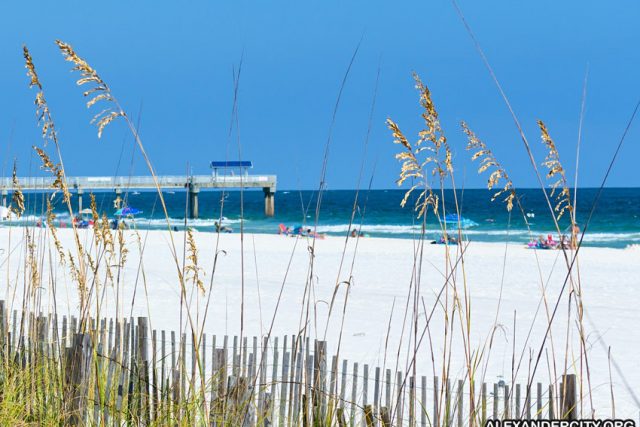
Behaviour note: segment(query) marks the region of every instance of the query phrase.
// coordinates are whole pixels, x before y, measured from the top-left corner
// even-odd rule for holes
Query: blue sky
[[[213,2],[125,1],[93,2],[3,2],[0,6],[0,57],[0,110],[1,166],[6,176],[15,157],[22,175],[37,173],[38,165],[30,147],[40,142],[32,103],[35,93],[28,90],[20,48],[25,42],[31,50],[60,133],[68,175],[146,173],[123,124],[110,125],[100,141],[89,121],[95,112],[87,110],[78,87],[53,42],[57,37],[69,43],[97,69],[132,116],[141,115],[141,136],[159,174],[208,173],[208,160],[238,159],[237,139],[228,137],[233,95],[232,69],[244,58],[239,91],[238,118],[243,157],[254,161],[256,173],[277,173],[280,189],[317,188],[333,108],[345,70],[359,40],[363,40],[345,88],[334,130],[327,172],[328,189],[352,188],[356,185],[377,70],[380,63],[379,89],[365,168],[367,182],[375,166],[374,188],[393,188],[399,167],[393,156],[397,150],[383,121],[390,116],[411,136],[420,128],[420,110],[410,74],[415,70],[430,87],[453,151],[457,186],[482,187],[486,180],[471,162],[458,124],[463,118],[492,149],[510,173],[517,187],[533,187],[537,182],[511,118],[449,0],[392,2],[328,1]],[[528,2],[460,0],[460,4],[525,127],[539,164],[545,157],[535,121],[540,117],[547,123],[571,178],[573,173],[583,78],[588,63],[590,69],[580,171],[580,185],[598,186],[640,93],[639,4],[635,2],[549,1]],[[639,186],[640,122],[633,127],[608,185],[612,186]]]

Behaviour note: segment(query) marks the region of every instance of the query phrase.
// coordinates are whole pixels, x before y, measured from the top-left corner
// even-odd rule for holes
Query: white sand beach
[[[345,238],[329,237],[318,241],[274,235],[250,235],[195,233],[207,293],[193,293],[192,318],[202,323],[206,299],[211,291],[211,302],[204,329],[207,334],[240,335],[242,292],[244,288],[243,336],[266,335],[282,288],[282,296],[271,335],[295,334],[304,326],[312,337],[324,337],[329,305],[336,285],[340,283],[326,334],[330,352],[336,351],[348,280],[349,295],[345,314],[340,357],[377,366],[395,366],[413,269],[415,241],[399,239],[361,238],[348,240],[341,271],[340,267]],[[541,301],[543,283],[547,288],[548,310],[552,311],[568,270],[561,251],[535,251],[513,244],[469,242],[463,262],[456,265],[456,290],[463,294],[465,283],[471,299],[471,349],[482,350],[497,318],[498,326],[486,369],[485,381],[492,383],[500,379],[511,382],[513,347],[517,366],[521,354],[525,354],[516,377],[523,382],[531,368],[530,358],[535,361],[547,326],[547,313]],[[579,270],[584,301],[586,337],[591,384],[596,415],[609,416],[611,407],[608,348],[625,379],[611,366],[617,416],[636,418],[639,409],[623,380],[640,396],[640,371],[637,367],[637,354],[640,347],[640,330],[637,326],[637,305],[640,298],[640,248],[616,249],[583,247],[579,254]],[[135,232],[125,231],[129,254],[120,280],[123,285],[121,314],[148,316],[154,329],[176,330],[180,316],[180,293],[175,262],[170,251],[168,231],[139,231],[144,252],[141,259]],[[23,290],[15,285],[22,282],[25,228],[0,228],[0,279],[0,298],[12,301],[16,309]],[[547,362],[555,350],[558,374],[562,369],[568,332],[569,354],[578,353],[578,333],[573,320],[567,329],[567,311],[575,319],[575,304],[568,305],[569,284],[566,288],[535,378],[547,385],[554,369]],[[424,245],[420,292],[429,313],[445,281],[445,245]],[[443,308],[437,305],[430,323],[431,343],[426,335],[418,354],[417,367],[418,375],[436,376],[442,369],[443,331]],[[75,289],[63,285],[70,282],[68,269],[54,265],[58,312],[76,313],[78,302]],[[43,299],[51,301],[49,251],[53,260],[56,254],[44,229],[34,229],[42,256]],[[458,317],[454,329],[451,376],[460,375],[465,360]],[[410,324],[408,319],[398,369],[405,369]],[[180,264],[183,259],[184,232],[172,233]],[[114,314],[115,290],[107,289],[104,315]],[[65,248],[74,248],[70,229],[57,231]],[[301,325],[301,318],[306,318],[305,290],[312,291],[308,325]],[[81,230],[82,245],[92,248],[92,230]],[[568,359],[568,371],[579,373],[582,367]],[[219,255],[216,270],[211,276],[216,247]],[[316,259],[310,273],[310,246]],[[453,260],[461,247],[451,246]],[[305,287],[311,273],[313,286]],[[431,361],[431,351],[435,354],[436,368]],[[131,301],[135,291],[136,301],[132,308]],[[451,305],[452,287],[447,294]],[[387,329],[389,334],[385,360]],[[424,316],[419,327],[425,328]]]

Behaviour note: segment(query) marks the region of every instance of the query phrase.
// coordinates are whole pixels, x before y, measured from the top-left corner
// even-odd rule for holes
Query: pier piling
[[[118,187],[115,188],[115,193],[116,197],[114,203],[114,208],[117,209],[121,207],[122,203],[122,196],[121,198],[122,192],[122,188]]]
[[[188,186],[189,196],[189,219],[196,219],[199,217],[198,196],[200,189],[197,185],[192,184],[191,182]]]
[[[275,189],[268,187],[264,187],[263,189],[265,200],[265,216],[270,217],[274,216],[275,210]]]
[[[82,188],[77,188],[78,206],[78,213],[80,213],[82,211],[83,207],[83,194],[84,192]]]

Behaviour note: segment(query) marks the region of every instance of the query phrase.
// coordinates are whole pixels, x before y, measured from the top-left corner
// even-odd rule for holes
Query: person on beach
[[[292,232],[291,227],[287,226],[283,225],[285,224],[280,224],[279,227],[278,234],[287,236],[291,234]]]
[[[451,236],[447,235],[449,234],[443,233],[439,238],[438,240],[431,241],[431,244],[446,244],[457,245],[458,243],[457,237]]]
[[[324,239],[325,235],[320,233],[314,232],[311,228],[307,228],[306,230],[301,227],[298,231],[297,227],[294,231],[294,234],[299,235],[303,237],[307,237],[314,238]]]
[[[540,235],[538,239],[537,246],[540,249],[548,249],[548,245],[547,240],[543,235]]]
[[[572,227],[571,243],[571,247],[572,249],[576,249],[578,245],[578,237],[581,232],[580,228],[577,224],[573,224]]]
[[[550,247],[555,247],[557,244],[557,242],[553,240],[553,238],[551,234],[548,234],[547,237],[547,245]]]
[[[354,238],[358,236],[357,230],[355,228],[353,229],[352,230],[350,234],[352,238]]]
[[[457,241],[456,237],[452,236],[447,235],[449,234],[444,234],[442,238],[443,242],[443,243],[447,243],[455,245],[457,245],[458,241]]]
[[[226,233],[230,233],[233,231],[230,227],[222,225],[222,224],[217,221],[214,222],[215,228],[217,233],[222,233],[220,232]]]

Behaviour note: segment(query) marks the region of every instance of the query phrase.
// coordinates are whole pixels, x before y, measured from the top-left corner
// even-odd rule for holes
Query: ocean
[[[202,191],[199,195],[199,219],[186,220],[187,193],[183,190],[164,193],[172,227],[182,229],[186,226],[202,231],[214,231],[214,222],[222,215],[224,224],[239,232],[241,225],[246,233],[277,233],[279,224],[292,227],[301,226],[312,228],[315,224],[317,191],[278,191],[275,195],[275,217],[267,218],[264,214],[264,197],[262,191],[247,190],[243,192]],[[640,243],[640,188],[607,188],[603,192],[589,224],[583,245],[622,248]],[[457,193],[461,215],[478,224],[463,231],[469,241],[527,243],[531,237],[522,214],[516,207],[510,215],[501,201],[491,201],[492,192],[482,189],[468,189]],[[392,190],[360,190],[352,228],[360,228],[367,236],[380,237],[413,238],[420,233],[421,225],[409,203],[404,209],[400,205],[405,189]],[[348,232],[356,191],[352,190],[330,190],[323,193],[317,226],[317,232],[342,237]],[[518,190],[533,236],[557,234],[542,191],[538,189]],[[143,211],[134,218],[139,229],[164,229],[166,224],[157,194],[153,192],[130,192],[124,194],[128,205]],[[12,226],[37,222],[42,216],[47,195],[40,193],[26,193],[27,213],[21,221],[11,221]],[[578,189],[576,221],[583,229],[597,193],[596,189]],[[95,196],[99,210],[111,217],[115,211],[113,204],[115,192],[96,192]],[[440,227],[431,213],[426,222],[427,238],[437,238],[440,234]],[[63,227],[69,220],[58,194],[54,200],[54,210]],[[447,213],[455,212],[453,191],[445,190]],[[561,228],[568,233],[569,219],[567,213],[561,220]],[[83,198],[83,207],[89,207],[89,196],[86,191]],[[0,226],[7,226],[9,221],[3,221]],[[72,202],[78,207],[75,194]]]

